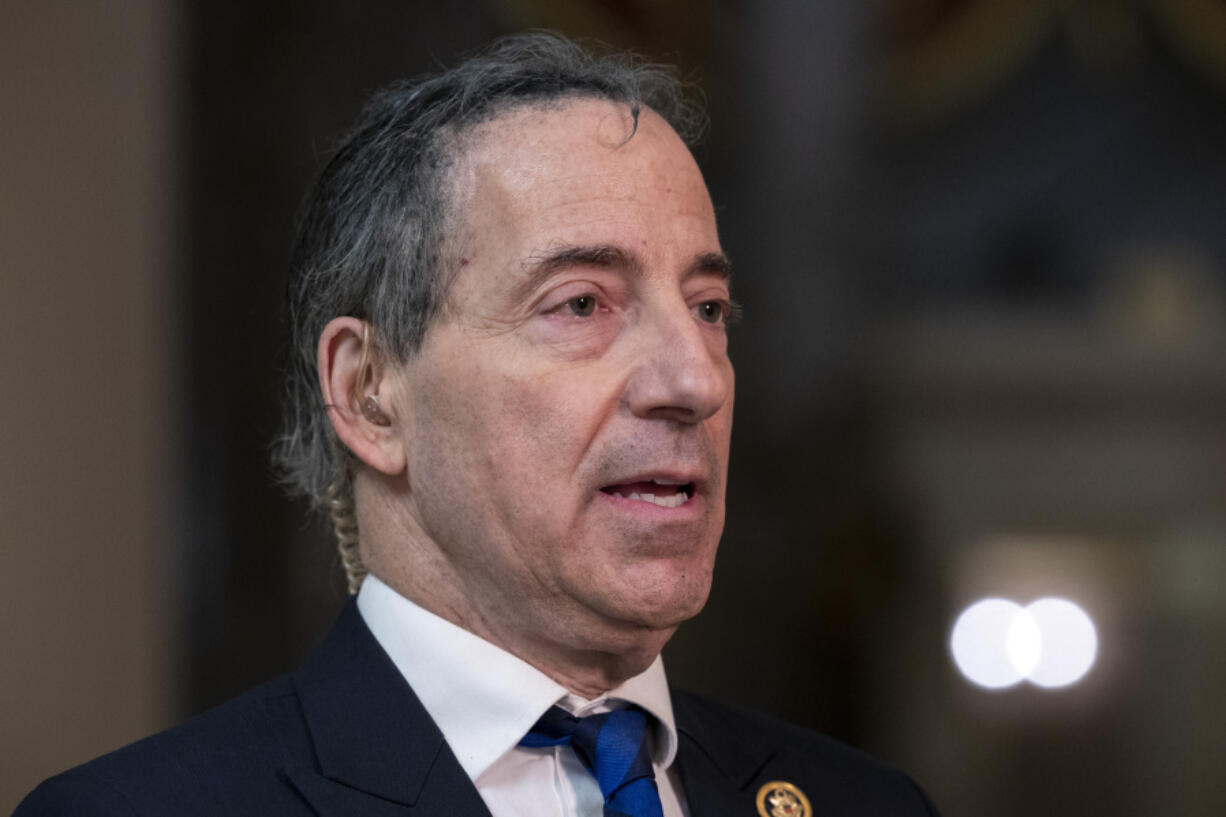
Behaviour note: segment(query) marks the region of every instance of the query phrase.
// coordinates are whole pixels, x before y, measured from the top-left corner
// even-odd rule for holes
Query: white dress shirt
[[[665,817],[689,817],[673,762],[677,749],[677,734],[662,661],[658,656],[648,669],[591,702],[573,694],[525,661],[418,606],[371,575],[364,580],[356,602],[367,627],[418,696],[494,817],[602,817],[603,799],[594,777],[584,768],[571,746],[526,749],[517,743],[554,703],[577,716],[605,712],[631,702],[655,717],[649,744]]]

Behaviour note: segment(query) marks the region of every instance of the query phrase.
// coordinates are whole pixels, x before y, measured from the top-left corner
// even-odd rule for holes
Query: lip
[[[640,517],[675,521],[700,518],[703,513],[705,498],[697,491],[682,504],[676,507],[664,507],[645,500],[638,500],[607,493],[603,491],[597,491],[598,499],[618,512],[633,514]]]
[[[645,471],[618,477],[599,488],[596,492],[602,500],[620,511],[673,520],[701,515],[705,500],[707,481],[699,472],[681,469]],[[675,507],[665,507],[645,500],[635,499],[608,492],[609,487],[654,482],[689,486],[689,495],[685,502]]]
[[[607,482],[601,489],[615,485],[622,485],[640,482],[648,482],[658,480],[678,484],[693,484],[696,495],[703,492],[706,483],[705,472],[685,469],[662,469],[644,471],[626,475],[621,475]]]

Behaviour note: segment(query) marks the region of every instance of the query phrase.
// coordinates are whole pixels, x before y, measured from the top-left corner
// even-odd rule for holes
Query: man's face
[[[457,267],[448,302],[420,351],[391,378],[407,459],[407,532],[436,551],[439,581],[460,582],[452,618],[471,619],[477,630],[513,629],[515,638],[560,643],[572,648],[613,648],[628,632],[670,631],[705,604],[723,518],[733,399],[733,371],[727,353],[728,273],[705,184],[687,148],[659,115],[644,109],[635,135],[626,105],[578,99],[557,106],[521,108],[476,129],[452,175],[453,226],[447,255]]]

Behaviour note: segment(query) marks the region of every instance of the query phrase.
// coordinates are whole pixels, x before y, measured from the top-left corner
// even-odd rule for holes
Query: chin
[[[695,616],[703,609],[709,596],[711,583],[709,574],[704,578],[698,579],[678,578],[654,592],[638,593],[617,599],[615,603],[610,605],[609,613],[613,617],[645,629],[656,630],[676,629],[681,623]]]
[[[589,561],[569,574],[560,589],[583,611],[578,614],[586,621],[592,635],[601,630],[612,639],[647,637],[650,631],[659,631],[668,635],[682,623],[698,614],[706,604],[711,588],[714,561],[713,554],[690,553],[682,557],[606,560],[594,565]]]

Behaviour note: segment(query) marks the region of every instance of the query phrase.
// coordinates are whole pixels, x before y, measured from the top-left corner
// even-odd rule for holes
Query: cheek
[[[418,368],[409,384],[412,390],[408,452],[410,489],[428,515],[435,517],[447,514],[448,507],[455,507],[454,516],[472,517],[480,508],[478,497],[491,490],[490,475],[495,472],[496,443],[504,434],[503,419],[496,407],[504,401],[485,374],[472,360],[453,355],[442,358],[429,367]]]
[[[558,480],[570,481],[584,452],[586,439],[584,413],[575,394],[554,387],[544,378],[517,379],[504,383],[490,409],[493,414],[486,429],[489,442],[489,467],[507,475],[510,490],[548,491],[555,496],[559,490]],[[548,502],[543,495],[540,502]]]
[[[489,497],[501,515],[500,525],[514,534],[519,547],[553,565],[548,572],[559,571],[584,535],[585,515],[592,498],[586,466],[595,436],[601,428],[599,406],[593,404],[589,390],[569,378],[541,377],[520,381],[502,391],[498,408],[499,433],[490,437],[490,459],[487,465],[496,483],[490,486]]]
[[[448,377],[422,383],[415,434],[419,455],[414,457],[418,477],[436,479],[451,486],[450,492],[464,491],[463,505],[482,504],[505,518],[506,526],[540,526],[541,520],[568,504],[566,489],[574,484],[575,469],[582,459],[587,437],[584,409],[577,404],[578,389],[568,389],[552,377],[468,367],[448,373]],[[433,486],[420,485],[421,490],[433,493]]]

